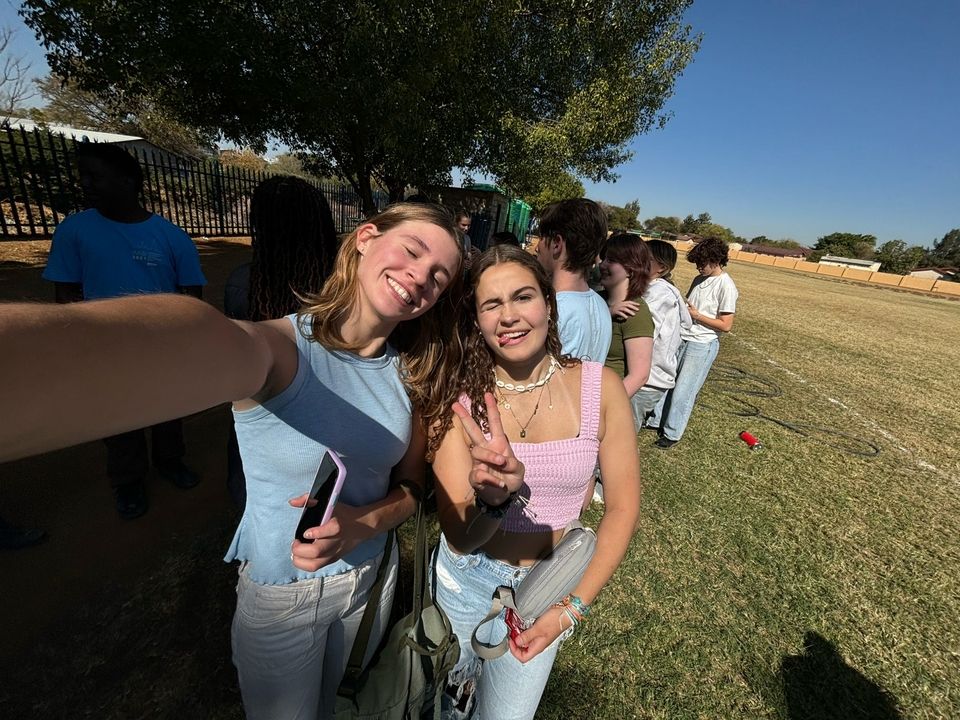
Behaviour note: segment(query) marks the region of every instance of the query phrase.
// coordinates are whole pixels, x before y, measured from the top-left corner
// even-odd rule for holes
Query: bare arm
[[[506,501],[512,492],[519,490],[523,483],[525,468],[516,458],[503,430],[496,402],[491,394],[486,393],[487,416],[491,437],[488,441],[470,415],[458,402],[455,406],[457,417],[438,448],[433,466],[437,481],[436,489],[439,521],[445,537],[451,548],[462,554],[470,553],[487,543],[500,526],[502,519],[484,513],[476,507],[475,500],[477,495],[489,505],[496,506]]]
[[[702,313],[693,306],[688,304],[688,308],[693,321],[711,329],[721,332],[730,332],[733,326],[735,313],[720,313],[716,319]]]
[[[590,605],[613,575],[625,555],[639,518],[640,488],[639,462],[631,408],[620,380],[614,371],[604,367],[601,394],[601,418],[599,458],[604,488],[604,513],[598,529],[596,550],[585,573],[572,594],[577,596],[586,604]],[[552,607],[539,617],[533,626],[511,641],[511,652],[522,662],[526,662],[543,650],[571,624],[561,608]]]
[[[46,451],[187,415],[223,402],[255,395],[274,377],[277,349],[290,342],[269,326],[230,321],[211,306],[183,295],[151,295],[65,305],[11,304],[0,307],[0,382],[4,383],[0,395],[0,462]]]
[[[604,368],[601,395],[601,440],[599,459],[604,491],[604,513],[597,531],[598,539],[596,551],[586,572],[574,592],[587,604],[592,603],[616,570],[626,552],[638,521],[641,490],[639,463],[632,412],[618,375],[608,368]]]
[[[654,341],[652,337],[635,337],[626,339],[624,343],[626,367],[623,383],[628,399],[644,386],[649,376]]]

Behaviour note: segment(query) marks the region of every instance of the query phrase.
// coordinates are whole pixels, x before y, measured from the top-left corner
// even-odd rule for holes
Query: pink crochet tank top
[[[585,360],[582,364],[580,430],[578,437],[537,443],[511,442],[513,451],[525,467],[525,482],[519,493],[526,503],[517,502],[510,507],[501,524],[503,531],[519,533],[563,529],[580,515],[588,484],[595,470],[599,445],[599,425],[602,364]]]

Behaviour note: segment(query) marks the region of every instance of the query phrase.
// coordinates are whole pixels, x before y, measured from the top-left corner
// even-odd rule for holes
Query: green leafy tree
[[[932,266],[945,267],[960,267],[960,228],[955,228],[946,233],[939,241],[935,242],[934,246],[926,255],[924,262]]]
[[[541,187],[537,192],[522,196],[525,201],[532,207],[534,212],[538,212],[551,203],[566,199],[584,197],[585,189],[582,183],[570,173],[559,171],[556,175],[544,179]]]
[[[311,171],[320,176],[335,175],[355,187],[369,213],[373,208],[372,185],[379,183],[398,199],[409,185],[424,186],[449,182],[452,167],[486,172],[507,189],[522,196],[538,194],[560,171],[595,180],[614,179],[613,168],[631,156],[627,145],[633,137],[667,121],[662,109],[676,78],[692,58],[700,41],[681,20],[692,0],[603,0],[585,5],[561,0],[540,0],[531,6],[510,0],[425,0],[415,3],[369,0],[346,3],[305,3],[294,0],[228,3],[216,0],[25,0],[22,11],[28,24],[42,35],[52,69],[89,89],[111,88],[125,96],[146,96],[175,111],[179,120],[195,127],[217,127],[229,141],[262,149],[269,136],[312,156]]]
[[[760,245],[770,247],[775,247],[787,249],[799,249],[804,247],[801,243],[789,238],[779,239],[771,239],[762,235],[750,239],[748,244],[753,245]]]
[[[903,275],[909,274],[923,260],[925,249],[919,246],[908,247],[904,241],[898,239],[886,242],[877,248],[874,256],[874,260],[881,262],[881,271]]]
[[[209,128],[192,127],[175,119],[172,112],[155,99],[144,95],[137,98],[109,87],[98,91],[82,89],[78,84],[50,74],[36,82],[38,90],[45,103],[41,108],[33,110],[30,114],[35,121],[60,123],[84,129],[112,132],[143,137],[158,146],[175,153],[191,157],[210,157],[214,152],[217,132]]]
[[[296,154],[290,153],[284,153],[279,155],[271,162],[267,165],[267,169],[271,172],[279,174],[290,175],[303,178],[314,178],[305,168],[302,161]]]
[[[874,235],[836,232],[829,235],[823,236],[818,239],[810,258],[815,262],[825,255],[831,255],[850,258],[863,259],[873,259],[877,239]]]
[[[655,216],[644,221],[644,228],[649,232],[655,232],[677,234],[681,233],[681,220],[677,217]]]
[[[639,223],[638,216],[640,209],[639,200],[629,201],[624,207],[601,203],[607,215],[608,227],[612,229],[632,230],[638,227]]]
[[[730,228],[711,222],[709,223],[698,224],[697,234],[707,237],[716,237],[728,243],[738,242],[738,238]]]
[[[706,227],[712,225],[712,218],[709,213],[704,212],[695,217],[692,214],[685,217],[681,223],[680,230],[682,233],[703,235],[708,234],[704,231]]]

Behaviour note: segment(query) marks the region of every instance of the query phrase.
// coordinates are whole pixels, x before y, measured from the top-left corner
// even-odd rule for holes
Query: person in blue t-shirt
[[[135,158],[122,148],[114,145],[85,143],[77,146],[78,171],[87,209],[66,217],[55,232],[44,278],[54,282],[56,302],[61,303],[152,293],[184,293],[200,298],[205,280],[194,243],[184,231],[165,219],[146,210],[139,201],[143,180],[142,170]],[[107,453],[107,474],[114,492],[117,510],[123,519],[133,519],[144,514],[148,507],[145,481],[149,469],[145,431],[140,429],[105,438]],[[192,488],[199,482],[198,476],[183,463],[184,447],[181,421],[177,419],[152,426],[152,460],[160,475],[180,488]]]

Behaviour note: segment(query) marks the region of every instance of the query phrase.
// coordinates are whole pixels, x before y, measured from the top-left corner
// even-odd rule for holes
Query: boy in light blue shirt
[[[607,222],[605,212],[597,203],[580,197],[549,204],[542,213],[539,226],[540,238],[536,252],[537,259],[548,274],[557,293],[558,326],[563,352],[577,358],[605,362],[612,336],[612,320],[605,301],[589,287],[587,279],[591,268],[598,263],[599,255],[607,237]]]

